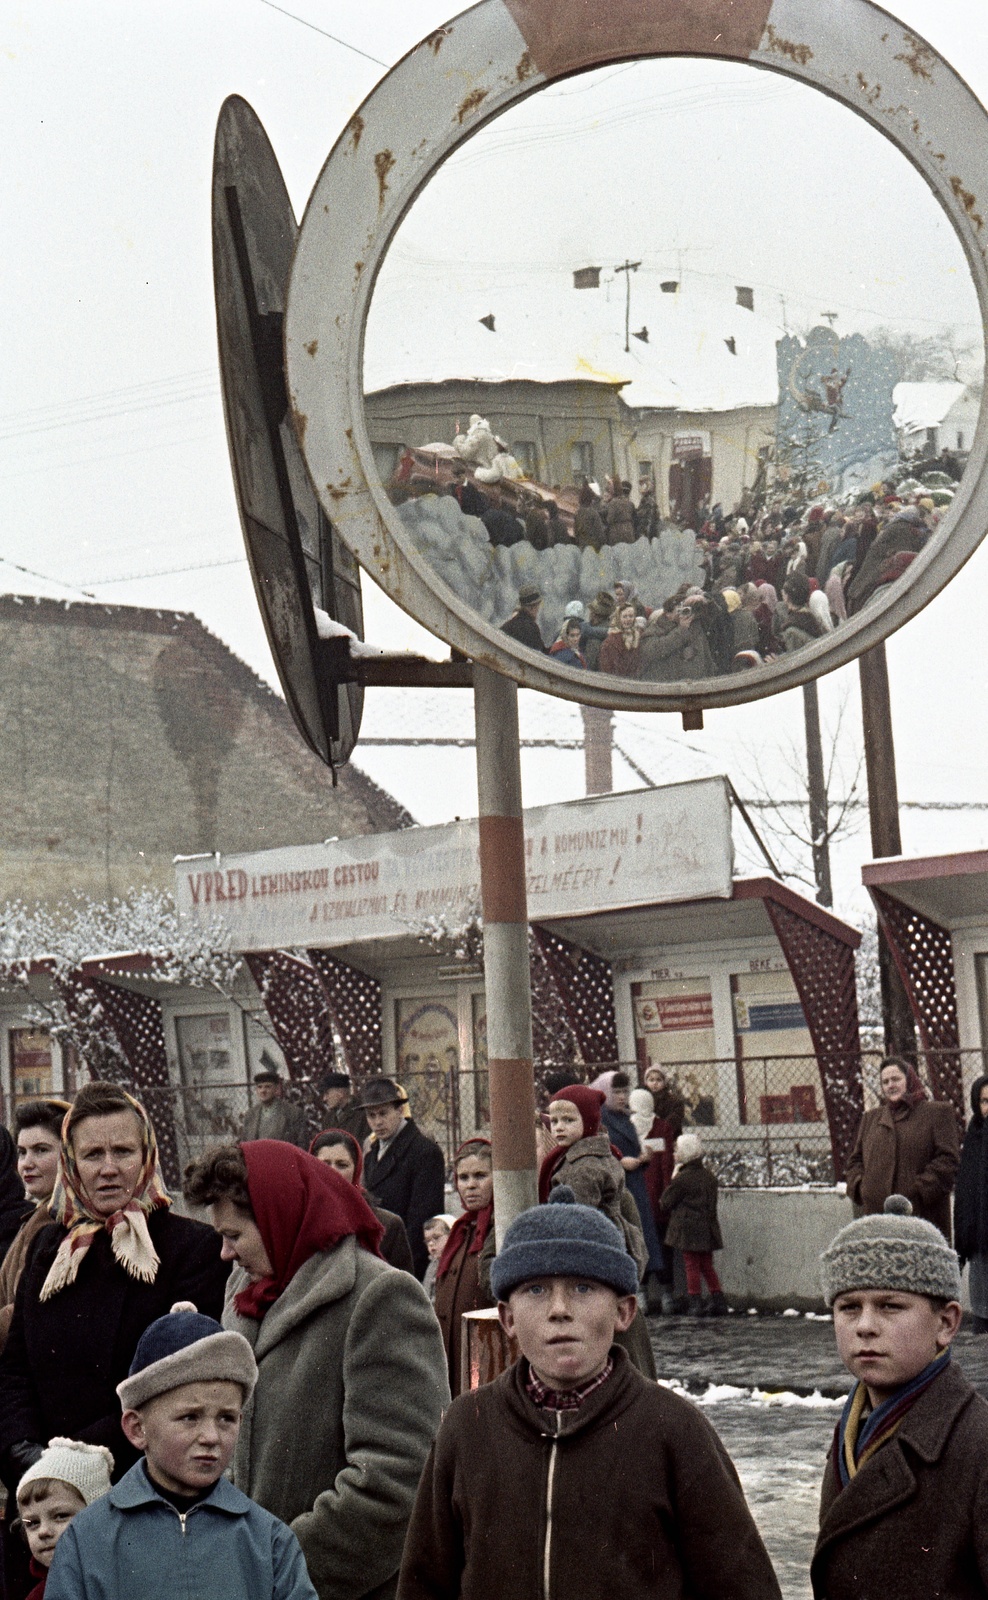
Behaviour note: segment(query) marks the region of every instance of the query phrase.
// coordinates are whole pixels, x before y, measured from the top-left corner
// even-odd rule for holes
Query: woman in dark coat
[[[969,1293],[976,1332],[988,1334],[988,1076],[982,1075],[973,1082],[970,1095],[972,1114],[963,1142],[954,1201],[954,1224],[955,1246],[962,1265],[969,1264]]]
[[[455,1153],[453,1164],[454,1180],[465,1210],[453,1226],[437,1267],[434,1307],[447,1353],[451,1394],[455,1397],[461,1390],[462,1314],[491,1307],[496,1303],[490,1294],[489,1273],[494,1254],[493,1191],[492,1153],[489,1139],[477,1137],[465,1141]]]
[[[414,1274],[414,1265],[407,1235],[402,1219],[395,1213],[375,1204],[362,1188],[363,1155],[360,1143],[352,1134],[343,1129],[333,1128],[319,1133],[310,1143],[310,1153],[336,1170],[348,1181],[358,1188],[383,1229],[383,1236],[379,1247],[382,1258],[392,1266]]]
[[[34,1204],[27,1196],[17,1170],[17,1153],[13,1138],[5,1127],[0,1126],[0,1263],[23,1224],[34,1211]]]
[[[62,1135],[59,1175],[50,1205],[54,1221],[39,1231],[19,1283],[8,1341],[0,1361],[0,1474],[11,1489],[54,1434],[110,1447],[118,1477],[138,1458],[119,1428],[120,1406],[115,1387],[127,1374],[140,1334],[178,1300],[191,1300],[203,1314],[220,1318],[228,1269],[220,1256],[220,1242],[208,1226],[174,1214],[161,1175],[153,1127],[144,1108],[115,1084],[94,1082],[79,1091]]]
[[[601,1113],[601,1123],[624,1170],[626,1186],[634,1201],[639,1217],[647,1255],[644,1279],[648,1310],[659,1309],[666,1264],[643,1168],[649,1164],[651,1153],[643,1148],[629,1113],[630,1079],[624,1072],[614,1071],[601,1074],[591,1086],[605,1093],[606,1101]]]
[[[904,1194],[912,1203],[914,1214],[936,1225],[950,1241],[950,1200],[959,1164],[958,1124],[952,1106],[930,1100],[913,1067],[895,1058],[886,1059],[880,1073],[882,1105],[864,1114],[846,1170],[847,1195],[867,1214],[881,1214],[886,1199],[893,1193]]]

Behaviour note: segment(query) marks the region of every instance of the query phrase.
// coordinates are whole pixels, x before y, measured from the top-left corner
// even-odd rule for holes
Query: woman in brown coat
[[[466,1141],[454,1155],[454,1180],[465,1210],[453,1226],[438,1265],[434,1305],[447,1354],[450,1388],[454,1398],[459,1393],[462,1344],[462,1314],[495,1305],[490,1293],[489,1270],[494,1253],[492,1146],[487,1138],[478,1137]]]
[[[912,1202],[914,1214],[936,1225],[950,1241],[950,1199],[959,1166],[959,1133],[954,1109],[948,1104],[930,1100],[912,1066],[891,1057],[883,1063],[880,1076],[882,1105],[864,1114],[846,1170],[847,1196],[867,1214],[881,1214],[885,1200],[893,1193],[903,1194]]]

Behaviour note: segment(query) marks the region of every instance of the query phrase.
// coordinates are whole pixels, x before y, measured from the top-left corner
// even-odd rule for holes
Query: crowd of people
[[[587,1084],[546,1073],[538,1116],[539,1201],[497,1236],[491,1140],[477,1133],[456,1150],[450,1166],[458,1210],[447,1210],[444,1156],[415,1123],[402,1085],[378,1076],[355,1093],[345,1073],[329,1073],[320,1086],[329,1125],[310,1141],[275,1069],[265,1070],[243,1140],[207,1150],[185,1168],[182,1215],[162,1179],[154,1126],[141,1102],[115,1083],[89,1082],[72,1100],[22,1104],[0,1156],[0,1471],[7,1493],[3,1538],[6,1600],[140,1600],[208,1593],[212,1600],[486,1600],[490,1594],[778,1600],[779,1586],[730,1459],[698,1408],[658,1383],[644,1312],[674,1313],[674,1253],[685,1267],[688,1316],[728,1314],[713,1256],[721,1247],[716,1182],[676,1085],[653,1063],[638,1086],[617,1067]],[[972,1086],[972,1120],[960,1151],[953,1109],[930,1099],[909,1063],[890,1058],[881,1069],[881,1105],[865,1114],[847,1172],[848,1191],[861,1212],[822,1254],[822,1283],[840,1351],[854,1379],[826,1468],[812,1581],[817,1600],[988,1596],[988,1407],[949,1360],[959,1323],[962,1261],[950,1246],[949,1194],[957,1181],[955,1229],[981,1331],[988,1329],[988,1075]],[[465,1344],[464,1312],[495,1314],[515,1359],[495,1381],[476,1388]]]
[[[538,622],[544,596],[535,583],[520,590],[517,609],[501,626],[509,636],[574,668],[605,672],[645,682],[691,681],[756,668],[832,633],[901,578],[935,531],[943,510],[921,482],[909,479],[906,488],[883,482],[851,506],[773,500],[757,515],[725,514],[720,506],[700,508],[696,541],[699,575],[669,595],[642,595],[630,580],[599,592],[589,606],[579,599],[568,602],[557,638],[544,639]],[[585,484],[571,538],[597,544],[629,541],[657,526],[654,496],[647,492],[636,509],[623,484],[602,500]]]

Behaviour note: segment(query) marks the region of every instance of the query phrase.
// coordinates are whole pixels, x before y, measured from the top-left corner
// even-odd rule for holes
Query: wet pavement
[[[660,1379],[689,1394],[715,1427],[735,1463],[754,1516],[773,1561],[786,1600],[810,1600],[809,1566],[816,1535],[819,1494],[827,1451],[851,1380],[836,1355],[831,1319],[739,1314],[717,1320],[649,1317],[648,1325]],[[969,1379],[988,1397],[988,1340],[963,1328],[954,1345],[955,1356]]]

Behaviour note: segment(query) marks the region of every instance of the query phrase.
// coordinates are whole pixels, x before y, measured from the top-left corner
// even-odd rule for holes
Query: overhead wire
[[[386,67],[390,64],[357,47],[302,17],[290,12],[268,0],[261,0],[261,2],[282,15],[303,25],[331,40],[346,49],[380,66]]]

